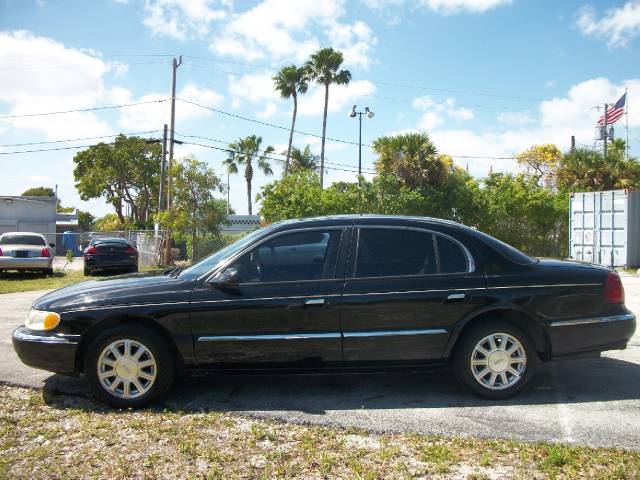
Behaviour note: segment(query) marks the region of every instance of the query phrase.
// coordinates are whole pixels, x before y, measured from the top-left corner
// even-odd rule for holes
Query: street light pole
[[[360,112],[356,111],[357,105],[353,105],[352,109],[348,115],[352,118],[359,116],[359,140],[358,144],[359,148],[358,165],[358,183],[361,183],[360,179],[362,172],[362,157],[361,153],[362,147],[362,116],[365,115],[371,119],[374,117],[374,113],[369,107],[365,107],[365,110]]]

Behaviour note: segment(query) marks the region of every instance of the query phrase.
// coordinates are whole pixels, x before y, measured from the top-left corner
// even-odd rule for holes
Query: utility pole
[[[571,137],[571,147],[570,151],[574,151],[575,149],[575,137],[573,134]]]
[[[604,157],[605,161],[607,156],[608,138],[607,126],[608,120],[608,105],[606,102],[604,105],[603,128],[603,153]]]
[[[174,58],[172,62],[172,84],[171,107],[169,154],[167,192],[167,198],[166,207],[168,211],[172,207],[171,197],[172,179],[171,172],[173,159],[174,149],[175,119],[176,80],[176,72],[178,68],[182,63],[182,55],[178,59]],[[170,230],[166,229],[165,256],[165,264],[170,264],[172,260],[171,255],[171,240]]]
[[[167,142],[168,128],[167,124],[164,124],[163,135],[162,147],[161,170],[161,176],[159,190],[159,198],[158,207],[159,211],[163,211],[166,209],[165,200],[165,196],[164,192],[166,179],[167,169]]]

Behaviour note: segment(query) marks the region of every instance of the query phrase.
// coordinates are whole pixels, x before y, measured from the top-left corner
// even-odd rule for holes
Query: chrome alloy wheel
[[[516,384],[524,374],[527,363],[527,359],[524,347],[518,339],[506,333],[493,333],[479,340],[471,353],[470,364],[471,370],[476,381],[484,387],[493,390],[503,390]]]
[[[150,350],[140,342],[129,339],[118,339],[107,345],[103,350],[97,362],[97,371],[99,382],[106,392],[116,397],[124,399],[132,399],[142,396],[150,390],[156,380],[157,370],[156,360]]]

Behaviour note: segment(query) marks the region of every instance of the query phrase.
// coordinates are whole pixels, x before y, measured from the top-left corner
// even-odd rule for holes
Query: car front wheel
[[[483,325],[465,333],[455,353],[454,364],[458,380],[465,386],[481,397],[493,399],[500,399],[510,397],[525,388],[531,379],[536,369],[538,360],[536,351],[528,336],[518,328],[509,324],[497,322]]]
[[[113,328],[94,339],[89,347],[85,360],[84,370],[91,392],[98,401],[117,408],[138,408],[149,404],[163,397],[171,388],[175,374],[175,367],[171,351],[162,337],[152,330],[127,325]]]

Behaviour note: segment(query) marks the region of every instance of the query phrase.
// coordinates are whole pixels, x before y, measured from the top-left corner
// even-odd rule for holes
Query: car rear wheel
[[[85,359],[84,370],[91,392],[98,401],[116,408],[138,408],[149,404],[163,397],[171,388],[175,375],[175,366],[172,352],[162,337],[152,330],[128,325],[116,327],[107,331],[92,341]]]
[[[474,328],[465,333],[455,352],[454,365],[458,381],[481,397],[493,399],[507,398],[517,393],[526,387],[535,372],[538,360],[536,352],[532,342],[526,334],[518,328],[507,323],[494,322]]]
[[[84,275],[87,276],[93,275],[94,271],[93,269],[87,266],[84,266]]]

